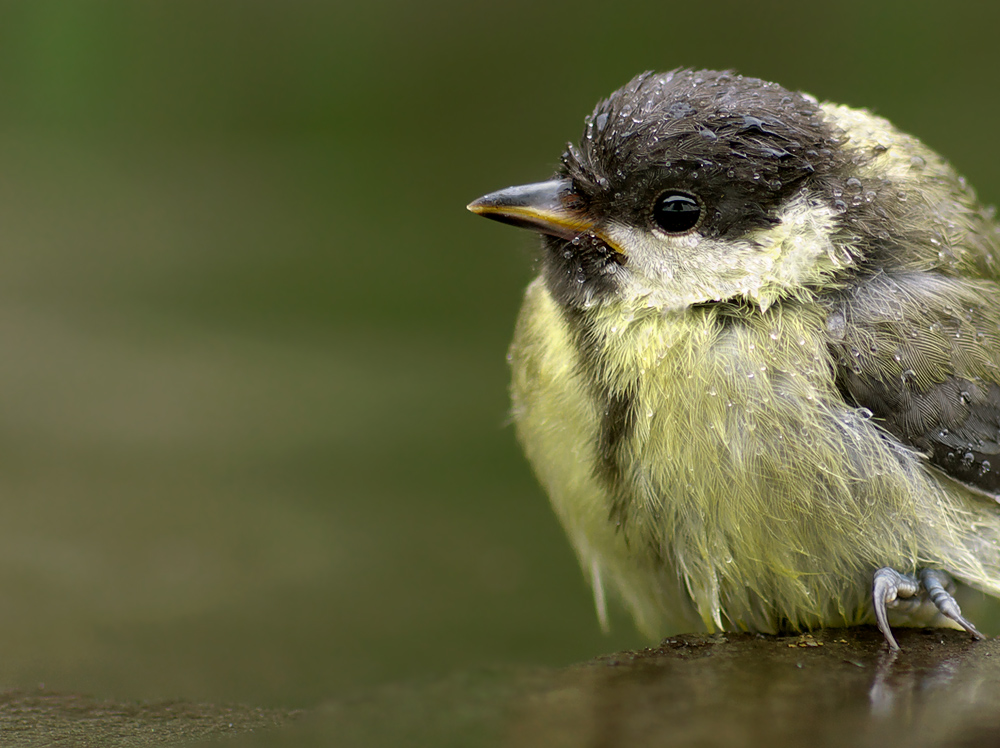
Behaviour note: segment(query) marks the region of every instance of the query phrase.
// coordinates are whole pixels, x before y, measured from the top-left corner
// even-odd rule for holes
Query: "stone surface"
[[[127,703],[95,700],[81,695],[53,693],[40,689],[36,691],[9,691],[0,693],[0,744],[5,748],[33,748],[45,746],[64,746],[76,748],[145,748],[155,746],[175,746],[223,736],[229,737],[265,729],[288,721],[296,716],[296,712],[237,706],[222,706],[176,702],[152,703]]]
[[[621,652],[567,668],[504,668],[456,673],[443,679],[389,685],[300,712],[183,703],[135,704],[98,701],[74,695],[22,692],[0,693],[0,734],[3,746],[157,746],[189,744],[227,746],[517,746],[521,748],[572,746],[725,746],[770,748],[784,745],[932,748],[939,746],[1000,745],[1000,640],[972,641],[966,634],[949,630],[896,630],[903,651],[889,654],[876,629],[828,629],[809,635],[778,637],[749,634],[686,635],[669,638],[656,648]]]
[[[902,652],[886,652],[881,635],[873,628],[823,630],[811,635],[780,637],[745,634],[672,636],[656,648],[614,654],[564,669],[510,670],[460,674],[434,683],[388,687],[364,697],[332,703],[298,723],[238,743],[256,746],[324,745],[333,740],[344,746],[498,745],[523,747],[580,746],[761,746],[905,746],[1000,745],[1000,640],[972,641],[966,634],[949,630],[897,630]]]

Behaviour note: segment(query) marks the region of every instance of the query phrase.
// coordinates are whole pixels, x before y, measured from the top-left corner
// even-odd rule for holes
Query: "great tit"
[[[577,145],[569,144],[552,179],[486,195],[467,206],[478,215],[541,232],[540,274],[528,287],[510,351],[513,415],[517,435],[569,538],[594,591],[600,621],[606,626],[606,594],[619,596],[643,632],[653,636],[681,627],[774,632],[876,622],[890,648],[898,648],[889,624],[958,626],[982,639],[953,599],[955,580],[1000,597],[1000,229],[969,186],[941,157],[882,118],[731,72],[681,70],[641,74],[596,106]]]

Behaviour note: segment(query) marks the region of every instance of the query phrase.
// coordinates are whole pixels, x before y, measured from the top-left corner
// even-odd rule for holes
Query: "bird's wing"
[[[951,477],[995,496],[1000,496],[1000,285],[991,281],[962,279],[928,272],[882,272],[843,292],[831,307],[828,326],[838,389],[848,402],[870,411],[883,428],[904,443],[923,452],[931,463]]]

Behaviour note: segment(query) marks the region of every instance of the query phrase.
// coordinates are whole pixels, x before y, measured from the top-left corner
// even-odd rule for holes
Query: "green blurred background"
[[[725,66],[844,103],[872,108],[947,155],[989,202],[1000,201],[996,38],[1000,7],[983,3],[565,2],[288,2],[188,0],[102,2],[0,2],[0,688],[36,686],[126,700],[172,698],[304,707],[383,682],[435,676],[491,663],[559,664],[642,643],[619,611],[610,637],[601,634],[573,555],[506,426],[506,348],[523,288],[531,276],[533,237],[468,215],[464,204],[487,191],[547,176],[595,102],[641,70]]]

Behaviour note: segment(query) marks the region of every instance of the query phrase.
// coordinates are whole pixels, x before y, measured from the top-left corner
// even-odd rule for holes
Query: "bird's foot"
[[[922,569],[917,576],[903,574],[889,567],[883,567],[874,573],[872,593],[874,611],[878,626],[891,650],[898,650],[899,646],[892,633],[888,622],[887,609],[897,607],[901,600],[911,600],[919,605],[921,599],[929,598],[941,614],[956,622],[976,639],[985,639],[974,625],[962,616],[960,608],[952,594],[954,590],[954,581],[945,571],[934,569]]]

